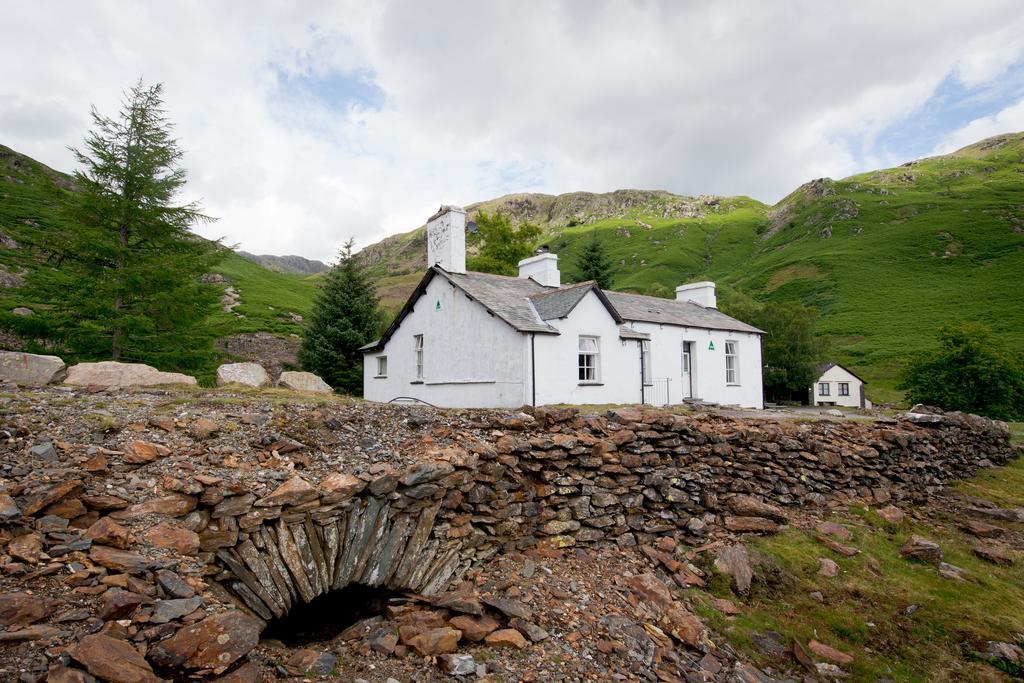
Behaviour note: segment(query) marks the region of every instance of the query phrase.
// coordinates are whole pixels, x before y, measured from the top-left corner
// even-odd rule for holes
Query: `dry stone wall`
[[[952,479],[969,475],[983,467],[1004,463],[1015,455],[1005,424],[969,415],[917,411],[887,422],[798,422],[681,415],[659,410],[620,409],[603,416],[580,416],[574,409],[537,409],[531,414],[468,413],[468,428],[452,434],[451,445],[427,451],[426,459],[401,471],[386,470],[373,478],[334,473],[315,483],[297,475],[261,499],[250,493],[204,500],[199,512],[209,520],[198,536],[209,561],[211,585],[264,619],[282,616],[295,604],[354,583],[431,594],[441,590],[473,564],[507,547],[647,544],[663,534],[699,540],[714,523],[736,531],[770,531],[786,519],[785,507],[858,499],[879,503],[922,499]]]

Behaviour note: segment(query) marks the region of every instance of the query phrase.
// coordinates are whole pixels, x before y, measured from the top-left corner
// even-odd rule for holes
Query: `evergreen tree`
[[[533,243],[541,234],[541,230],[538,226],[528,223],[523,223],[515,230],[508,216],[499,211],[492,215],[480,210],[475,219],[483,243],[479,255],[467,259],[468,270],[514,276],[518,274],[518,262],[533,255]]]
[[[581,281],[594,280],[601,289],[611,289],[614,272],[611,260],[607,254],[603,243],[599,240],[596,230],[593,230],[589,241],[585,244],[577,257],[575,264],[580,276]]]
[[[83,358],[150,362],[161,369],[193,371],[209,366],[214,358],[213,337],[206,324],[220,294],[216,287],[201,283],[201,276],[224,257],[219,243],[202,239],[189,231],[193,224],[210,220],[196,203],[179,204],[174,201],[186,182],[186,172],[180,165],[183,153],[171,135],[172,127],[162,107],[162,85],[145,86],[140,80],[127,94],[117,118],[105,117],[92,108],[93,128],[85,139],[85,150],[71,149],[83,169],[75,173],[76,192],[70,192],[62,209],[66,229],[50,235],[43,246],[50,253],[49,266],[38,270],[34,282],[48,303],[46,314],[50,336],[74,355]]]
[[[907,391],[907,399],[912,403],[922,403],[950,410],[957,410],[975,413],[999,419],[1016,420],[1024,419],[1024,364],[1019,356],[999,347],[988,328],[980,325],[944,326],[938,333],[940,348],[934,353],[921,357],[909,365],[903,373],[899,387]]]
[[[299,360],[304,369],[317,374],[334,388],[355,395],[362,395],[362,371],[363,353],[358,349],[378,336],[381,324],[381,316],[375,287],[352,252],[354,242],[350,239],[341,250],[338,263],[328,272],[324,285],[314,302],[310,321],[299,352]]]

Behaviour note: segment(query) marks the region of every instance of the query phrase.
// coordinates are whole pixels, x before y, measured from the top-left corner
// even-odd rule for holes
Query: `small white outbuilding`
[[[834,362],[829,362],[818,367],[819,377],[811,389],[812,405],[819,406],[839,406],[861,408],[871,408],[871,403],[866,399],[864,389],[866,382],[848,369]]]
[[[562,286],[557,255],[543,251],[520,262],[518,278],[466,271],[465,248],[466,213],[459,207],[443,206],[427,223],[428,271],[382,338],[364,347],[364,397],[377,401],[413,399],[444,407],[517,407],[522,405],[646,403],[669,406],[690,399],[762,409],[761,330],[717,311],[714,282],[701,282],[678,286],[675,300],[601,290],[593,281]]]

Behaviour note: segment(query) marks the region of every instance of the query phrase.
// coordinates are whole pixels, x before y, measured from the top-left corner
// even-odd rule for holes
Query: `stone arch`
[[[309,603],[319,596],[356,584],[429,595],[438,592],[466,571],[472,562],[472,556],[463,557],[463,544],[457,539],[446,538],[447,524],[438,519],[442,500],[414,501],[402,496],[393,501],[384,497],[366,496],[352,499],[343,507],[332,509],[321,508],[282,515],[248,530],[246,538],[233,546],[219,549],[215,555],[222,571],[215,580],[234,600],[265,620],[284,617],[295,605]]]

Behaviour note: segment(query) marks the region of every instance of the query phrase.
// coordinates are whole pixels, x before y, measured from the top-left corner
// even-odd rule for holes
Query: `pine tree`
[[[48,302],[46,314],[51,336],[71,354],[80,358],[147,361],[162,369],[193,371],[209,367],[214,358],[213,337],[206,324],[219,298],[218,288],[202,283],[201,276],[224,257],[220,243],[203,239],[190,232],[191,225],[209,221],[197,203],[178,204],[174,201],[186,182],[186,172],[180,165],[183,156],[162,107],[162,85],[145,86],[140,80],[127,94],[117,118],[102,116],[94,107],[91,112],[93,128],[85,139],[85,150],[71,149],[83,169],[75,173],[76,192],[68,193],[62,212],[66,229],[50,236],[44,246],[50,254],[49,267],[38,269],[35,284]]]
[[[322,289],[314,302],[309,326],[305,334],[298,356],[303,368],[318,375],[334,388],[355,395],[362,395],[362,352],[358,349],[378,336],[381,323],[381,316],[375,287],[352,252],[354,242],[350,239],[343,247],[338,262],[328,273]]]
[[[591,239],[584,245],[577,258],[575,264],[582,281],[592,280],[596,282],[601,289],[611,289],[614,272],[611,261],[606,252],[603,243],[599,240],[596,230],[591,232]]]

